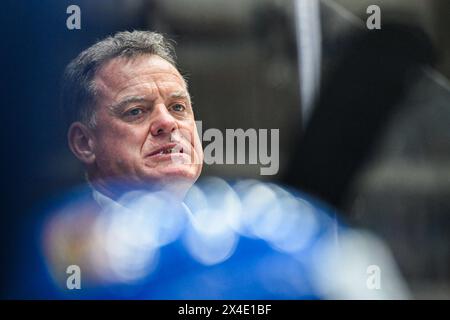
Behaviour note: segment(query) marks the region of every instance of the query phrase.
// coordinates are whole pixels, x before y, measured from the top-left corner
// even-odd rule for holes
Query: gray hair
[[[137,56],[145,54],[156,55],[164,59],[176,67],[176,58],[174,49],[172,43],[164,38],[161,34],[155,32],[145,31],[133,31],[131,32],[119,32],[96,43],[82,52],[68,64],[63,75],[62,90],[62,107],[69,125],[76,121],[80,121],[90,127],[95,127],[96,123],[95,114],[96,90],[94,79],[96,73],[105,63],[114,58],[119,57],[133,58]]]

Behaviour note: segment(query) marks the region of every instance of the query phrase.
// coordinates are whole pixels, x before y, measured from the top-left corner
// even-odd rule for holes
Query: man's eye
[[[135,108],[128,110],[125,114],[125,116],[130,116],[135,117],[141,115],[143,113],[143,109],[139,108]]]
[[[176,104],[172,106],[171,105],[171,109],[177,112],[181,112],[185,111],[186,107],[184,105],[180,104]]]

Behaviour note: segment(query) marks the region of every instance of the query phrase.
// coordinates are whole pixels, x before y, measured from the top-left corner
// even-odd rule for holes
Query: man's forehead
[[[174,89],[178,87],[186,89],[186,84],[182,76],[174,66],[159,56],[153,55],[144,55],[132,58],[118,57],[110,60],[98,70],[94,79],[97,89],[110,91],[111,90],[117,93],[129,87],[138,86],[150,86],[158,83],[165,87],[173,87]]]

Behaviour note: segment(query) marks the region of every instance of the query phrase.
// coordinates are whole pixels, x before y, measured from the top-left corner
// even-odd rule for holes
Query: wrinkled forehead
[[[174,90],[187,90],[185,81],[177,69],[170,63],[158,56],[154,55],[143,55],[133,58],[119,57],[110,60],[98,70],[94,78],[96,88],[102,96],[108,96],[112,98],[127,90],[151,89],[156,84],[163,87]]]

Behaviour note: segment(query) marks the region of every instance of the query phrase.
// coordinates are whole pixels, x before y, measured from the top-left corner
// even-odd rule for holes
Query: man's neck
[[[184,199],[189,188],[192,187],[192,182],[180,179],[169,182],[165,184],[157,183],[147,183],[146,185],[134,183],[128,181],[124,181],[116,180],[118,181],[92,178],[88,175],[86,175],[86,179],[91,188],[99,192],[114,201],[119,201],[123,196],[132,192],[155,193],[164,193],[174,199],[176,199],[181,203]]]

